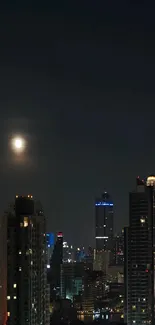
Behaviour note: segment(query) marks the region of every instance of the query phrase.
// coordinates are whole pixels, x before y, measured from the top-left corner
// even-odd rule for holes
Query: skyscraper
[[[124,229],[123,229],[120,234],[116,235],[113,239],[112,259],[111,262],[112,265],[124,265]]]
[[[46,240],[47,248],[46,253],[47,251],[47,267],[50,267],[50,261],[52,256],[54,245],[54,234],[52,233],[47,233],[46,236]]]
[[[129,194],[129,227],[125,229],[124,237],[125,239],[125,268],[124,272],[125,278],[125,317],[128,325],[154,324],[154,289],[155,285],[154,274],[154,257],[155,247],[154,242],[155,212],[154,199],[155,201],[154,183],[147,182],[147,183],[137,178],[137,189]]]
[[[16,196],[14,209],[8,213],[6,217],[7,219],[7,317],[8,315],[7,324],[10,325],[22,325],[29,324],[33,325],[46,323],[46,246],[45,223],[45,217],[40,203],[35,204],[32,196],[28,195],[27,197],[20,196]]]
[[[48,277],[50,285],[50,289],[51,301],[52,301],[61,296],[61,277],[63,258],[63,236],[62,232],[58,232],[56,242],[54,246],[54,248],[51,260],[49,273],[49,277]]]
[[[96,200],[95,205],[95,212],[96,236],[96,251],[104,251],[111,250],[112,246],[113,230],[113,203],[111,199],[109,194],[105,191],[101,198]]]

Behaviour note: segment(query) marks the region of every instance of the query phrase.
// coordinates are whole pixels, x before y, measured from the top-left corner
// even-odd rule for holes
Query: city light
[[[108,239],[108,237],[106,236],[97,236],[96,239]]]
[[[94,204],[96,205],[94,206],[113,206],[113,203],[99,202]]]

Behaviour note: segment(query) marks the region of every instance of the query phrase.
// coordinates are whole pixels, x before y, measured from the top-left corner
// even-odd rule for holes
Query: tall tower
[[[151,183],[148,178],[146,183],[138,178],[137,179],[137,189],[129,194],[129,227],[125,229],[125,268],[124,272],[125,278],[125,317],[128,325],[135,324],[135,325],[148,324],[154,324],[154,287],[155,283],[154,278],[154,254],[155,250],[154,239],[155,213],[154,203],[155,195],[154,186],[155,182]]]
[[[62,232],[58,232],[57,237],[52,256],[50,265],[49,278],[50,287],[51,301],[52,301],[61,296],[61,288],[62,272],[63,254],[63,236]]]
[[[111,250],[112,246],[113,232],[113,203],[111,199],[109,194],[105,191],[101,198],[96,200],[95,205],[95,214],[96,234],[96,251],[106,251]]]
[[[50,261],[52,256],[54,245],[54,233],[47,233],[46,236],[46,240],[47,248],[46,253],[47,251],[47,268],[51,267],[50,266]]]
[[[41,205],[39,203],[35,204],[32,196],[28,195],[27,197],[20,196],[16,196],[14,211],[7,213],[7,317],[8,315],[7,325],[24,325],[29,324],[33,325],[46,323],[46,246],[45,223],[45,219]]]

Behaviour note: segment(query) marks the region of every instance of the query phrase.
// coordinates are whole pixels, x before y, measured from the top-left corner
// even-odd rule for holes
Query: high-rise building
[[[128,325],[154,324],[154,290],[155,286],[154,271],[154,266],[155,238],[154,234],[155,222],[155,190],[154,186],[155,182],[155,176],[154,178],[154,182],[149,182],[149,177],[146,183],[138,178],[137,179],[137,185],[136,190],[130,193],[129,198],[129,227],[125,229],[124,237],[125,239],[125,266],[124,270],[125,282],[125,318]]]
[[[82,304],[83,310],[87,313],[93,314],[93,312],[97,303],[97,301],[101,300],[105,291],[105,279],[104,275],[102,271],[91,271],[87,270],[85,273],[84,280],[83,278],[84,284],[84,288],[82,298]]]
[[[40,203],[35,203],[31,195],[26,196],[28,197],[16,196],[14,209],[6,214],[7,221],[7,325],[22,325],[29,324],[33,325],[40,324],[46,324],[46,245],[45,222],[45,217]]]
[[[111,264],[114,265],[124,265],[124,229],[123,229],[120,234],[116,235],[113,239],[113,245],[112,249]]]
[[[96,200],[95,205],[95,210],[96,216],[95,214],[96,234],[96,251],[104,251],[111,250],[112,246],[113,232],[113,203],[111,199],[109,194],[105,191],[101,198]]]
[[[54,245],[54,234],[52,233],[48,233],[46,234],[46,238],[47,250],[46,248],[47,256],[47,268],[51,267],[50,266],[50,261],[52,256]]]
[[[56,241],[54,247],[53,253],[51,259],[49,275],[48,280],[49,278],[50,288],[50,293],[51,297],[50,300],[52,301],[56,299],[61,297],[61,290],[62,272],[63,254],[63,236],[62,232],[58,232]]]
[[[1,219],[0,228],[0,241],[1,239],[0,248],[0,324],[5,325],[6,325],[7,315],[7,299],[6,301],[7,293],[7,249],[6,244],[7,240],[6,229],[6,218],[2,217]]]
[[[68,244],[65,240],[63,243],[63,262],[65,263],[69,262],[69,263],[74,261],[74,254],[75,256],[74,251],[73,245],[68,245]]]

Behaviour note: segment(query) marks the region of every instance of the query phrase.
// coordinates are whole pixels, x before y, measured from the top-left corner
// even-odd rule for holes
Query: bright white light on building
[[[47,263],[47,268],[50,269],[50,265],[48,264]]]
[[[96,239],[109,239],[107,238],[109,237],[105,236],[100,237],[102,236],[97,236]]]
[[[147,179],[147,183],[146,181],[147,185],[148,186],[154,186],[155,184],[155,176],[149,176]]]

